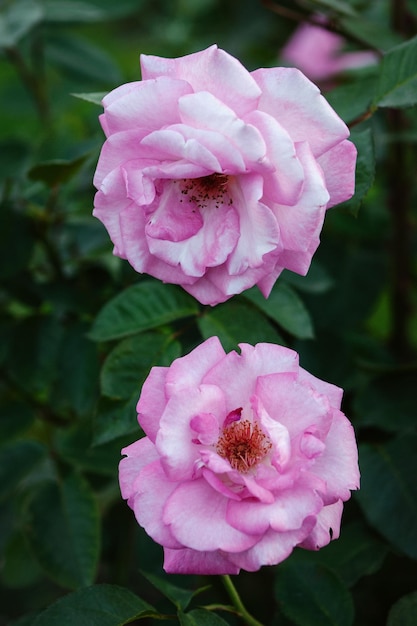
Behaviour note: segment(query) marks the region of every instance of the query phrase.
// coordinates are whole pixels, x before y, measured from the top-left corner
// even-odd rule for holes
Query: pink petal
[[[167,573],[174,574],[218,575],[223,575],[228,574],[230,575],[239,573],[239,568],[228,560],[227,555],[219,551],[201,551],[186,549],[173,550],[166,548],[164,550],[164,569]]]
[[[355,191],[355,171],[357,151],[355,145],[350,141],[346,140],[329,150],[319,157],[318,162],[323,171],[326,182],[326,186],[330,194],[330,200],[328,203],[327,208],[331,207],[347,200],[352,197]]]
[[[169,527],[163,523],[163,516],[165,505],[167,500],[177,487],[177,484],[168,480],[164,472],[158,459],[145,467],[139,475],[135,483],[136,492],[133,497],[133,509],[138,523],[146,530],[147,534],[160,544],[169,548],[180,548],[181,544],[174,538]]]
[[[116,169],[106,176],[102,182],[99,191],[95,194],[93,215],[103,223],[106,228],[115,247],[113,252],[125,259],[125,243],[121,232],[120,223],[120,212],[133,203],[126,197],[124,180],[120,169]]]
[[[149,150],[149,157],[157,159],[162,161],[167,160],[178,160],[183,159],[204,168],[208,173],[215,172],[221,172],[222,169],[218,160],[206,146],[192,137],[187,140],[182,133],[171,128],[164,128],[160,130],[156,130],[149,134],[142,140],[141,144]]]
[[[115,133],[136,128],[141,128],[149,130],[154,130],[179,121],[178,100],[183,96],[192,92],[192,88],[187,82],[165,76],[152,80],[136,82],[117,88],[103,99],[105,122],[109,133]]]
[[[199,446],[192,441],[195,437],[190,425],[191,420],[195,415],[205,412],[218,416],[219,422],[224,418],[225,408],[223,392],[219,387],[205,384],[195,388],[188,388],[185,393],[177,393],[171,396],[161,417],[159,425],[159,429],[156,439],[156,446],[160,455],[165,472],[170,479],[177,481],[191,479],[195,473],[195,464],[199,458]]]
[[[171,59],[145,55],[141,55],[142,78],[146,79],[164,75],[185,80],[190,83],[194,91],[208,91],[233,109],[241,116],[255,108],[260,94],[260,90],[247,70],[243,67],[239,61],[214,45],[205,50],[179,58]]]
[[[227,510],[227,520],[232,526],[245,533],[258,535],[263,534],[270,528],[278,532],[285,532],[301,529],[305,519],[311,516],[316,516],[323,507],[323,503],[320,497],[311,489],[294,486],[292,489],[280,492],[273,503],[264,503],[246,499],[239,502],[230,501]]]
[[[183,241],[172,241],[152,238],[149,234],[147,240],[150,252],[159,259],[172,266],[179,266],[184,275],[194,278],[202,276],[208,267],[222,265],[234,249],[239,238],[238,215],[234,207],[220,209],[215,206],[210,206],[202,211],[203,225],[195,235]]]
[[[279,228],[275,217],[270,208],[259,201],[262,195],[262,178],[255,173],[239,177],[236,181],[229,182],[229,189],[233,200],[233,204],[239,216],[239,239],[235,248],[229,257],[227,263],[228,272],[233,275],[239,275],[249,268],[261,267],[263,260],[263,256],[272,250],[276,249],[279,243]]]
[[[289,460],[291,455],[291,447],[290,436],[287,428],[277,420],[271,418],[265,409],[260,398],[255,395],[251,397],[251,403],[254,413],[262,426],[262,430],[267,433],[273,445],[273,464],[281,470],[285,467]]]
[[[216,158],[220,165],[219,169],[213,168],[214,171],[230,174],[242,173],[246,171],[246,165],[241,152],[230,137],[224,135],[217,129],[209,130],[197,128],[182,124],[170,126],[170,130],[178,132],[187,140],[193,139],[200,144],[205,146]]]
[[[128,500],[136,493],[135,482],[144,467],[158,458],[158,454],[154,445],[147,437],[143,438],[122,449],[121,453],[126,456],[122,458],[119,464],[119,480],[122,497]]]
[[[322,455],[316,459],[313,468],[314,473],[327,482],[327,496],[330,501],[334,501],[339,498],[344,501],[350,498],[350,490],[355,490],[359,488],[360,477],[359,473],[357,448],[354,431],[351,424],[344,414],[339,411],[335,410],[331,427],[326,439],[326,448]]]
[[[170,366],[167,376],[167,393],[169,397],[174,393],[178,393],[190,387],[197,386],[203,382],[204,376],[214,366],[223,360],[226,355],[218,337],[211,337],[196,347],[188,354],[183,357],[176,359]]]
[[[149,217],[145,229],[147,237],[164,242],[182,242],[197,234],[203,226],[204,222],[201,212],[194,202],[186,201],[181,193],[181,187],[174,181],[165,182],[163,193],[156,200],[153,206],[149,206]],[[154,246],[150,245],[150,249]]]
[[[166,504],[164,514],[164,523],[169,525],[174,536],[183,546],[197,550],[210,551],[219,550],[233,552],[245,550],[254,545],[259,538],[257,535],[247,535],[229,525],[226,520],[227,498],[213,490],[203,478],[189,482],[185,482],[179,485]]]
[[[121,132],[110,136],[103,145],[93,180],[94,186],[99,189],[105,177],[115,169],[124,165],[131,160],[135,160],[142,159],[142,168],[153,163],[152,159],[147,159],[147,154],[140,144],[147,131],[140,129],[134,129]]]
[[[259,130],[266,144],[266,150],[268,162],[274,170],[270,173],[266,171],[263,175],[264,180],[263,191],[263,198],[266,203],[271,202],[292,205],[296,203],[302,189],[304,178],[303,169],[297,157],[293,140],[275,118],[261,111],[253,111],[246,119]]]
[[[185,125],[201,129],[216,131],[222,134],[237,147],[249,169],[261,163],[265,156],[266,146],[261,133],[252,125],[246,123],[237,116],[235,112],[226,105],[224,101],[220,101],[211,93],[205,91],[185,96],[178,102],[182,121]]]
[[[292,440],[312,425],[319,429],[324,439],[331,425],[332,415],[329,403],[327,398],[316,393],[294,380],[292,375],[286,373],[265,375],[258,378],[255,393],[261,400],[268,414],[287,428]]]
[[[311,262],[312,256],[319,244],[321,231],[324,219],[326,205],[329,199],[329,194],[326,188],[322,173],[310,151],[308,144],[297,144],[297,154],[303,166],[305,179],[302,193],[296,205],[290,207],[282,205],[274,205],[273,210],[280,228],[282,244],[284,249],[279,258],[279,264],[295,272],[305,274]]]
[[[259,110],[266,112],[276,119],[287,131],[294,142],[307,141],[315,157],[319,156],[349,136],[349,131],[347,127],[321,94],[319,89],[301,73],[297,68],[280,68],[257,69],[251,74],[262,90],[262,95],[259,101]]]
[[[327,397],[329,400],[332,407],[339,409],[341,404],[343,394],[343,390],[335,385],[322,380],[314,376],[304,369],[300,367],[299,370],[298,380],[304,384],[306,384],[318,393]]]
[[[300,547],[311,550],[317,550],[325,546],[333,539],[337,539],[340,534],[340,530],[341,518],[343,510],[343,502],[340,500],[331,505],[325,506],[317,516],[317,523],[305,540],[300,543]]]
[[[137,404],[138,420],[141,427],[152,442],[155,442],[156,437],[159,427],[159,420],[165,408],[167,400],[165,393],[165,385],[168,369],[167,367],[160,367],[154,366],[143,384],[139,400]]]
[[[200,443],[204,445],[214,445],[217,441],[219,434],[219,420],[211,413],[203,412],[197,414],[191,419],[190,424],[191,429],[197,434],[197,438]]]
[[[278,533],[272,530],[267,531],[260,541],[247,551],[229,555],[229,559],[238,566],[247,571],[256,571],[265,565],[275,565],[286,559],[291,553],[294,547],[302,541],[308,535],[315,523],[315,517],[309,517],[304,521],[303,525],[300,529]]]
[[[298,354],[292,350],[273,344],[261,343],[254,346],[247,344],[239,344],[241,351],[240,355],[233,351],[228,353],[226,357],[212,368],[203,379],[204,383],[218,385],[224,390],[228,411],[245,404],[255,392],[257,377],[274,372],[298,372]]]

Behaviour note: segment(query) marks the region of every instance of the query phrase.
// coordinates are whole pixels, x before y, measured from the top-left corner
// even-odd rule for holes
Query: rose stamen
[[[224,174],[215,173],[207,176],[194,179],[183,179],[178,182],[181,189],[181,193],[188,201],[193,203],[200,209],[205,209],[211,207],[219,208],[223,205],[230,206],[233,202],[228,192],[229,177]],[[180,199],[181,204],[184,199]]]
[[[216,450],[219,456],[228,460],[232,468],[237,470],[242,473],[247,473],[261,461],[268,454],[272,447],[271,441],[258,425],[247,420],[233,422],[224,428],[220,437],[217,443]]]

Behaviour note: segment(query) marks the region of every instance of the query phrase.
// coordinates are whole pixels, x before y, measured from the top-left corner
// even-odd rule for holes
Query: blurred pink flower
[[[347,138],[350,131],[315,87],[298,69],[284,68],[259,69],[250,73],[233,57],[214,46],[178,59],[141,56],[142,80],[121,86],[104,97],[101,122],[107,138],[102,149],[94,179],[97,190],[94,213],[105,225],[114,244],[114,253],[128,260],[137,271],[147,273],[165,282],[179,284],[202,303],[214,305],[256,284],[266,298],[283,268],[305,275],[317,247],[326,209],[351,197],[354,191],[356,148]]]
[[[318,379],[299,367],[297,353],[281,346],[270,344],[240,345],[241,353],[225,353],[218,339],[213,336],[184,357],[174,361],[170,367],[154,367],[146,380],[137,406],[139,423],[147,436],[121,450],[126,456],[120,461],[119,476],[122,495],[133,510],[139,523],[153,539],[164,547],[164,569],[169,573],[236,574],[242,569],[254,572],[264,565],[275,565],[290,555],[295,546],[317,550],[339,536],[343,503],[359,485],[357,450],[353,428],[340,409],[342,390]]]
[[[281,52],[281,57],[283,61],[298,68],[310,79],[318,82],[327,80],[346,70],[368,66],[374,64],[377,60],[377,54],[371,51],[343,52],[343,48],[345,41],[343,37],[322,27],[307,23],[303,23],[298,27]]]

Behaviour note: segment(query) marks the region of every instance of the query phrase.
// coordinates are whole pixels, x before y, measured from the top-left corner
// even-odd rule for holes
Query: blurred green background
[[[345,36],[346,49],[375,48],[381,55],[406,40],[411,61],[417,59],[417,3],[380,0],[265,2],[254,0],[5,0],[0,3],[0,275],[0,625],[72,624],[41,612],[67,593],[94,584],[119,585],[175,617],[176,608],[167,599],[167,581],[193,590],[209,583],[210,589],[199,595],[197,604],[228,603],[218,580],[163,576],[161,551],[138,526],[118,491],[117,470],[121,448],[139,436],[134,407],[151,365],[166,365],[215,333],[228,351],[241,342],[273,341],[299,350],[301,365],[314,374],[345,388],[344,410],[354,424],[360,445],[362,489],[346,506],[341,539],[316,554],[297,551],[278,568],[265,568],[255,575],[242,574],[236,582],[249,609],[265,624],[373,626],[417,623],[417,446],[415,393],[417,382],[416,210],[417,70],[407,69],[407,94],[399,104],[371,106],[380,81],[379,67],[351,72],[338,79],[327,96],[340,115],[352,125],[352,137],[359,149],[356,195],[353,200],[328,212],[321,244],[306,278],[284,272],[268,301],[262,301],[253,290],[213,309],[201,306],[181,290],[136,274],[127,263],[113,256],[108,234],[92,214],[94,190],[91,181],[104,137],[98,122],[100,96],[122,83],[140,79],[139,55],[181,56],[217,43],[251,69],[279,64],[281,49],[299,22],[320,9]],[[193,616],[179,618],[182,624],[222,624],[221,617]],[[125,306],[135,308],[136,321],[132,328],[122,314]],[[156,588],[140,572],[156,574]],[[234,617],[221,613],[226,623],[239,623]],[[108,625],[126,623],[121,615]]]

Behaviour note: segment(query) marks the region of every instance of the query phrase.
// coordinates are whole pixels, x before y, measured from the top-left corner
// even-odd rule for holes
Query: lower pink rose
[[[317,550],[339,536],[343,503],[359,485],[357,449],[352,425],[340,410],[342,390],[311,375],[299,366],[297,352],[274,344],[240,345],[241,353],[225,353],[217,337],[213,337],[168,367],[153,367],[144,385],[138,404],[138,418],[146,436],[122,450],[124,457],[120,463],[120,483],[122,495],[134,511],[138,522],[154,540],[164,547],[164,569],[169,573],[236,574],[242,569],[255,572],[263,565],[275,565],[290,555],[295,546]]]

